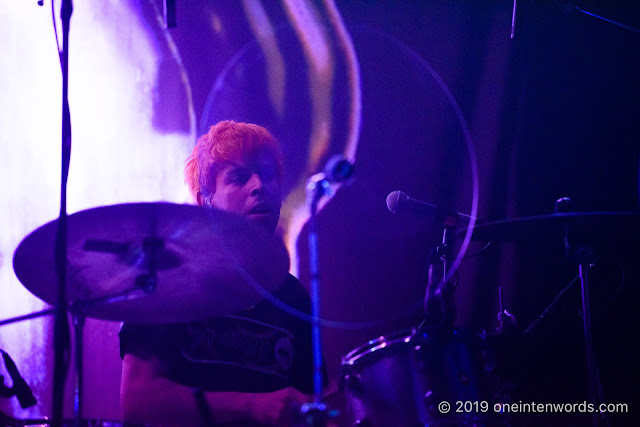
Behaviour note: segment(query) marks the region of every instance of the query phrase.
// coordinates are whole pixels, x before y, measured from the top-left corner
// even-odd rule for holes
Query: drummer
[[[310,324],[264,301],[233,315],[182,324],[160,325],[144,325],[124,324],[120,332],[120,350],[122,359],[121,403],[124,422],[170,425],[200,425],[205,418],[214,423],[284,425],[291,423],[292,408],[311,401],[313,370]],[[278,143],[266,129],[254,124],[224,121],[211,127],[207,133],[200,137],[185,167],[186,182],[197,204],[243,215],[270,232],[274,232],[279,220],[283,171],[282,157]],[[309,295],[298,280],[290,274],[274,295],[297,310],[308,313],[310,309]]]

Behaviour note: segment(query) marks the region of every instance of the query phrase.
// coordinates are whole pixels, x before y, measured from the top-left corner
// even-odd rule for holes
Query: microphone
[[[309,178],[309,183],[325,185],[346,182],[354,174],[354,166],[345,156],[337,154],[331,157],[325,165],[323,171],[315,174]]]
[[[354,165],[342,155],[337,155],[330,157],[326,164],[324,170],[325,179],[332,183],[339,183],[347,181],[354,173]]]
[[[310,177],[307,183],[307,204],[316,203],[323,196],[331,196],[335,193],[332,184],[345,183],[350,179],[354,172],[354,166],[347,158],[342,155],[333,155],[327,162],[323,171],[316,174]]]
[[[15,364],[8,354],[5,351],[1,350],[2,355],[7,372],[9,373],[13,382],[13,386],[9,389],[10,395],[15,395],[23,409],[36,405],[37,401],[25,380],[21,377]]]
[[[471,219],[472,217],[468,215],[454,211],[445,210],[439,206],[432,204],[411,197],[402,191],[398,190],[392,192],[387,196],[386,203],[389,210],[394,214],[399,212],[410,211],[416,214],[430,216],[437,219],[444,218],[449,216],[454,217],[462,217],[466,219]]]
[[[387,196],[386,203],[388,208],[392,213],[396,213],[409,210],[415,213],[427,215],[435,215],[438,209],[438,206],[409,197],[404,191],[397,190],[392,192]]]

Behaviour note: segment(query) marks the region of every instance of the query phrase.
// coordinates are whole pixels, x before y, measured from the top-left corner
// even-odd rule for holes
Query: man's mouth
[[[269,215],[273,213],[273,211],[268,204],[258,204],[249,210],[247,214],[250,215]]]

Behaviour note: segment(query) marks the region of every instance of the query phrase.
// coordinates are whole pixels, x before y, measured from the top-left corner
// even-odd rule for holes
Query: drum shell
[[[450,423],[482,422],[486,417],[483,413],[456,412],[456,402],[479,402],[487,399],[482,360],[484,346],[483,339],[457,331],[433,333],[402,332],[373,340],[349,353],[343,360],[340,378],[352,424],[375,425],[420,425]],[[450,403],[450,411],[444,414],[439,411],[438,404],[443,401]]]

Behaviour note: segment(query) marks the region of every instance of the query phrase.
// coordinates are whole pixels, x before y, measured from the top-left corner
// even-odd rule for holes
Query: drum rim
[[[404,330],[385,335],[380,336],[371,340],[366,343],[355,348],[345,355],[342,360],[342,366],[352,366],[359,360],[375,352],[396,344],[403,343],[409,343],[415,335],[415,329],[410,330]]]
[[[406,345],[412,341],[418,339],[418,340],[431,337],[436,337],[439,335],[424,331],[420,332],[414,329],[406,329],[379,336],[352,350],[343,357],[341,367],[351,367],[359,360],[387,347],[404,342]],[[463,328],[455,327],[447,331],[445,335],[449,338],[457,336],[468,338],[476,336],[476,334],[471,334]]]

